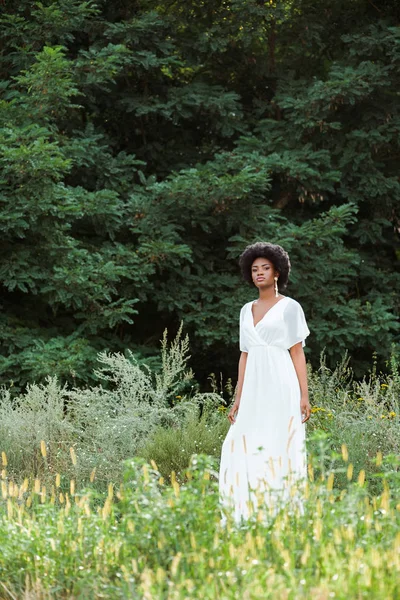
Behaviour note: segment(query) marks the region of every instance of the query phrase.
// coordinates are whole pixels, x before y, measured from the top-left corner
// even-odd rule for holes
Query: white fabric
[[[300,387],[289,349],[298,342],[305,346],[305,338],[310,334],[301,304],[287,296],[273,305],[254,327],[251,301],[244,305],[240,313],[240,350],[248,353],[240,404],[235,423],[231,425],[222,447],[219,477],[219,488],[222,508],[232,508],[236,522],[246,518],[262,506],[272,513],[278,508],[278,501],[288,499],[292,495],[290,484],[306,480],[305,423],[301,423],[300,398]],[[226,511],[222,510],[224,523]]]

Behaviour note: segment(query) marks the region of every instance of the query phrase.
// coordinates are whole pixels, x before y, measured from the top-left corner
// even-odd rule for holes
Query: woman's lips
[[[263,281],[266,279],[264,278],[257,278],[256,281]]]

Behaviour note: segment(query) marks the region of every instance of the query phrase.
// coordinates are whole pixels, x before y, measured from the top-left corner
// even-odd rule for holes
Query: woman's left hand
[[[300,407],[302,417],[302,423],[308,421],[311,415],[311,407],[308,398],[301,398]]]

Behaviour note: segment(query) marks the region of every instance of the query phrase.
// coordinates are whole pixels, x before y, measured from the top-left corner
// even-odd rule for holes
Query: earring
[[[274,278],[275,282],[275,297],[278,297],[279,293],[278,295],[278,287],[277,280],[278,282],[278,277],[276,277]]]

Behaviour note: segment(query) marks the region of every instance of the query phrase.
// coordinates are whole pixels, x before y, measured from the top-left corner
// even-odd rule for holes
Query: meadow
[[[228,428],[224,395],[232,391],[229,383],[208,393],[200,393],[188,366],[189,341],[179,335],[170,345],[164,337],[158,369],[147,369],[128,354],[99,355],[98,386],[71,390],[52,377],[40,385],[30,385],[25,393],[14,397],[12,391],[3,389],[0,407],[1,494],[0,501],[0,598],[33,600],[58,598],[229,599],[373,598],[385,600],[400,597],[400,379],[397,358],[392,354],[385,376],[374,369],[361,381],[354,380],[347,356],[333,371],[327,368],[322,355],[319,370],[309,369],[309,386],[313,414],[307,426],[308,474],[303,490],[303,511],[299,510],[294,497],[276,512],[260,507],[248,521],[236,525],[228,513],[224,526],[218,499],[218,462],[221,444]]]

